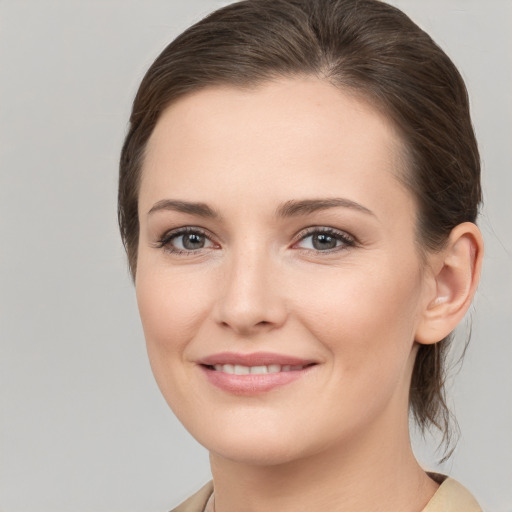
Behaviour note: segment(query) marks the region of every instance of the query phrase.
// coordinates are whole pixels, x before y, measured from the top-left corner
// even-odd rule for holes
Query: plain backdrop
[[[96,512],[167,511],[209,479],[208,453],[191,438],[168,409],[151,375],[132,287],[116,225],[117,161],[137,84],[154,58],[179,32],[225,2],[210,0],[0,0],[0,295],[0,512]],[[474,123],[482,152],[486,203],[480,222],[487,243],[483,279],[472,311],[473,337],[463,365],[450,386],[450,398],[463,432],[452,459],[438,467],[434,440],[415,440],[416,451],[426,467],[449,473],[471,489],[487,512],[512,512],[512,222],[512,2],[508,0],[394,0],[444,48],[461,70],[470,92]],[[464,327],[457,341],[464,344]]]

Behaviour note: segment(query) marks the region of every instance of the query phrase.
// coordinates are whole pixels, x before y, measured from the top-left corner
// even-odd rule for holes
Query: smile
[[[274,364],[266,365],[250,366],[227,364],[217,364],[213,366],[214,370],[230,374],[240,375],[259,374],[268,374],[301,370],[306,366],[300,365],[284,365]]]
[[[291,356],[261,352],[249,354],[231,353],[226,352],[209,356],[196,362],[209,383],[227,393],[236,395],[251,396],[262,394],[291,383],[304,377],[308,374],[317,366],[317,362]]]

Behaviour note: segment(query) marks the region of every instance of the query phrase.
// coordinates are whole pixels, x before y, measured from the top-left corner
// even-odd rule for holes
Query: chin
[[[297,446],[293,447],[288,446],[283,442],[278,443],[274,442],[267,443],[264,447],[261,443],[249,442],[246,441],[242,443],[231,442],[223,443],[216,443],[212,446],[204,446],[209,450],[211,454],[231,461],[235,463],[253,466],[277,466],[289,463],[304,457],[305,453],[300,453]]]
[[[257,466],[275,466],[289,463],[295,460],[305,458],[321,450],[314,439],[309,439],[301,429],[295,429],[290,424],[286,428],[276,425],[266,425],[267,429],[260,423],[251,422],[251,427],[230,424],[226,425],[210,425],[210,429],[188,429],[194,438],[208,450],[211,454],[236,463]]]

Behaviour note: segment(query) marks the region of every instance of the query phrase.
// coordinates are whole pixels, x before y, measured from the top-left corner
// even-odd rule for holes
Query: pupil
[[[201,248],[204,246],[204,240],[202,236],[201,235],[193,234],[188,234],[183,237],[183,246],[187,249],[192,249],[190,250]]]
[[[330,249],[336,247],[336,239],[328,235],[324,234],[319,234],[314,236],[313,237],[313,245],[315,249]]]

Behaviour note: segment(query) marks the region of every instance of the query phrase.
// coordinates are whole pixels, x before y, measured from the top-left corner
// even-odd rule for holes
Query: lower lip
[[[309,373],[315,365],[309,366],[299,370],[272,373],[262,374],[237,375],[211,369],[201,365],[201,369],[210,383],[226,392],[237,395],[255,395],[267,392],[295,381]]]

